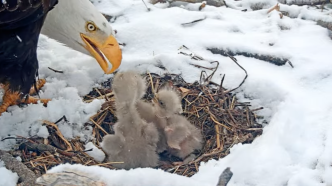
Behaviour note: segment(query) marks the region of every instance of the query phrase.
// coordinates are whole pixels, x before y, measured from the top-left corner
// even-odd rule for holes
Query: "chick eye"
[[[87,30],[90,31],[95,31],[96,29],[96,27],[93,23],[89,22],[88,22],[86,26]]]
[[[164,103],[162,101],[158,101],[161,106],[164,106]]]

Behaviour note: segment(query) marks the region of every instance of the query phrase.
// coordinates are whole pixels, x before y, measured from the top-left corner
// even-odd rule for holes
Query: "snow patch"
[[[18,173],[13,173],[13,172],[9,170],[4,167],[4,162],[2,161],[0,161],[0,186],[16,186],[16,184],[19,178],[17,174]]]
[[[93,149],[90,151],[85,152],[90,156],[94,158],[96,161],[101,162],[105,159],[105,153],[94,145],[92,142],[90,142],[85,145],[85,150],[88,150]]]

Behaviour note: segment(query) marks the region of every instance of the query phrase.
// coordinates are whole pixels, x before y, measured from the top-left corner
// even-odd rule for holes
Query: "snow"
[[[57,166],[51,169],[48,173],[50,173],[78,171],[83,173],[87,173],[90,177],[103,182],[108,183],[108,185],[117,186],[124,186],[128,185],[133,186],[162,186],[179,185],[204,186],[207,184],[196,182],[198,181],[185,177],[167,173],[161,170],[155,170],[151,168],[142,168],[132,169],[128,171],[126,170],[110,170],[106,168],[102,167],[94,166],[89,166],[64,164],[64,165]]]
[[[85,145],[85,150],[91,150],[92,148],[92,151],[88,151],[86,152],[89,156],[93,157],[96,161],[101,162],[105,159],[105,153],[94,145],[92,142],[90,142]]]
[[[16,184],[19,178],[17,174],[18,173],[13,173],[13,172],[5,168],[7,167],[4,166],[4,162],[0,161],[0,186],[16,186]]]
[[[58,172],[67,169],[77,169],[99,177],[103,181],[117,185],[173,185],[200,185],[215,186],[221,172],[229,166],[234,174],[228,186],[308,186],[321,186],[332,185],[332,154],[332,102],[329,98],[332,92],[332,75],[331,60],[332,42],[326,29],[317,25],[313,20],[331,20],[331,10],[322,12],[313,8],[281,5],[281,10],[289,11],[292,18],[285,16],[281,20],[277,11],[267,15],[267,10],[251,11],[251,7],[257,3],[264,3],[267,9],[276,4],[275,0],[259,0],[227,1],[230,5],[237,6],[241,9],[248,8],[247,12],[227,8],[206,6],[202,11],[198,11],[199,3],[168,8],[168,3],[155,5],[147,4],[151,11],[147,10],[141,0],[101,0],[101,3],[94,2],[101,12],[112,16],[111,26],[118,31],[116,37],[120,43],[127,44],[123,48],[123,61],[119,71],[134,69],[144,72],[162,73],[166,72],[181,73],[186,81],[191,82],[198,80],[201,70],[189,64],[197,64],[208,67],[215,66],[208,61],[220,61],[220,66],[212,80],[219,83],[223,74],[227,74],[224,84],[225,88],[233,88],[239,85],[245,74],[228,58],[210,52],[205,48],[222,48],[234,51],[249,52],[287,58],[293,63],[294,69],[288,65],[278,66],[252,58],[237,56],[238,61],[248,72],[249,76],[246,82],[237,92],[237,97],[242,101],[250,101],[254,108],[265,107],[258,113],[265,117],[267,123],[262,135],[251,144],[237,144],[232,147],[227,157],[201,164],[198,173],[190,178],[172,174],[151,168],[128,170],[110,170],[101,167],[76,165],[59,165],[48,172]],[[42,104],[30,105],[21,108],[13,106],[0,117],[1,128],[0,133],[1,138],[18,135],[26,137],[37,135],[44,138],[48,136],[44,126],[40,126],[42,120],[56,121],[65,115],[70,123],[62,122],[58,124],[61,131],[66,138],[80,137],[85,142],[91,141],[91,128],[83,127],[85,122],[100,108],[104,100],[96,100],[90,103],[84,103],[80,97],[86,94],[104,80],[113,75],[104,75],[98,64],[91,58],[67,48],[42,35],[39,42],[38,56],[40,63],[40,78],[46,78],[47,82],[40,94],[42,98],[53,98],[46,108]],[[207,61],[196,61],[178,53],[182,45],[187,46],[191,51],[202,57]],[[14,140],[0,141],[0,149],[9,149],[14,147]],[[102,154],[96,151],[90,155],[101,160]],[[180,24],[191,22],[198,19],[205,20],[184,26]],[[48,67],[65,72],[62,74],[52,72]],[[162,64],[167,71],[156,66]],[[91,148],[88,143],[86,148]]]

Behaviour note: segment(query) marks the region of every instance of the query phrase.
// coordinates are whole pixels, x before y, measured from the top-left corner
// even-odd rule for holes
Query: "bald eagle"
[[[32,103],[37,103],[38,99],[29,96],[36,88],[42,86],[46,80],[36,81],[38,74],[37,43],[40,33],[44,34],[76,50],[94,57],[102,69],[107,74],[112,73],[120,66],[122,58],[122,54],[118,43],[114,36],[114,32],[106,19],[94,6],[89,0],[0,0],[0,82],[6,91],[3,97],[3,102],[0,106],[0,114],[6,111],[9,106],[19,102]],[[46,104],[50,99],[39,99]]]

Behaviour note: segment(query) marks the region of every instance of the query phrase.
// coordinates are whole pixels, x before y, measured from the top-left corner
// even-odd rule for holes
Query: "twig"
[[[225,74],[224,74],[221,80],[221,82],[219,86],[219,93],[220,91],[222,95],[224,93],[223,90],[223,83],[225,78]]]
[[[154,88],[153,80],[151,75],[148,71],[148,73],[150,80],[152,92],[155,97],[156,91]]]
[[[201,68],[209,70],[214,70],[215,68],[204,67],[204,66],[199,65],[190,63],[190,65],[195,66],[193,67]]]
[[[144,0],[142,0],[142,1],[146,7],[149,12],[150,10],[150,8],[148,8]]]
[[[230,128],[227,126],[217,121],[215,116],[210,112],[211,119],[217,124],[224,127],[225,128],[230,131],[232,131],[231,128]]]
[[[55,124],[57,124],[63,120],[66,122],[68,122],[68,121],[65,115],[64,116],[54,123]]]
[[[205,80],[206,82],[210,82],[215,73],[218,69],[219,65],[219,62],[218,61],[209,62],[212,64],[213,63],[217,63],[217,65],[214,69],[214,70]]]
[[[275,6],[268,10],[267,14],[268,14],[274,10],[279,11],[280,11],[280,7],[278,2]]]
[[[223,0],[223,2],[226,8],[229,8],[225,0]]]
[[[65,73],[62,71],[56,70],[50,67],[48,67],[49,69],[56,73]]]
[[[105,165],[118,164],[122,164],[125,162],[106,162],[108,163],[97,164],[93,166],[101,166]]]
[[[52,153],[58,152],[63,155],[71,157],[75,155],[72,153],[63,151],[54,147],[50,145],[36,143],[28,142],[24,142],[26,143],[22,143],[19,148],[22,149],[26,149],[30,151],[39,152],[41,152],[48,151]]]
[[[289,61],[287,61],[289,65],[293,68],[294,68],[293,63],[292,65],[291,61],[287,60]]]
[[[43,123],[54,128],[55,128],[56,132],[56,133],[67,145],[67,151],[72,151],[72,149],[71,145],[64,137],[59,129],[57,125],[51,122],[44,120]]]
[[[93,120],[94,116],[92,116],[91,118],[90,116],[90,120],[94,125],[95,123],[95,127],[96,125],[103,133],[107,135],[108,133],[97,123]],[[100,113],[99,112],[99,114],[100,114]]]
[[[185,23],[180,24],[184,26],[185,25],[187,25],[195,23],[202,21],[206,19],[206,16],[205,18],[199,19],[186,23]]]
[[[238,87],[232,89],[227,91],[224,92],[227,93],[228,93],[233,91],[239,88],[244,84],[246,79],[247,79],[248,75],[246,70],[240,65],[234,57],[232,57],[228,56],[232,59],[232,61],[238,65],[245,73],[246,74],[244,78]]]
[[[199,7],[199,11],[201,11],[205,6],[206,8],[206,2],[204,0],[201,5]]]
[[[252,112],[253,112],[264,109],[264,107],[260,107],[255,109],[249,110]]]
[[[216,137],[217,149],[220,149],[221,145],[220,144],[220,134],[219,127],[216,123],[215,127],[216,133]]]

